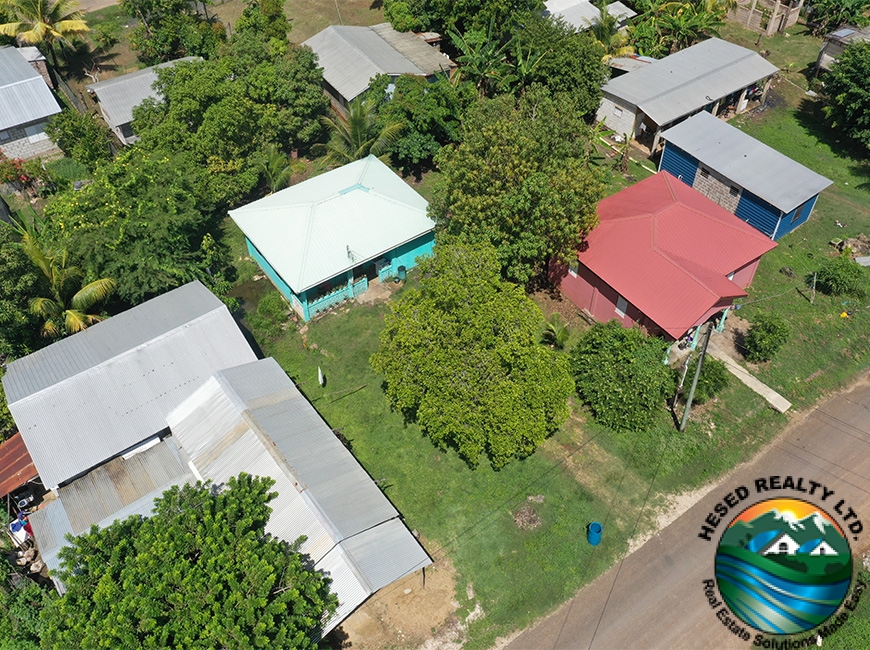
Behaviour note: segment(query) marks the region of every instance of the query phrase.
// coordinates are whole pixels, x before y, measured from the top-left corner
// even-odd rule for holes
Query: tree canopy
[[[43,44],[47,46],[55,68],[58,66],[54,45],[89,31],[87,23],[84,19],[84,12],[76,0],[3,0],[0,4],[0,9],[7,13],[6,19],[11,18],[11,21],[0,25],[0,34],[15,37],[28,44]]]
[[[211,56],[225,38],[224,27],[221,23],[211,20],[203,20],[196,11],[194,4],[184,0],[120,0],[120,4],[130,17],[140,21],[131,37],[131,46],[137,51],[139,59],[148,65],[152,65],[186,56]]]
[[[440,448],[452,447],[472,466],[486,456],[496,469],[513,459],[527,456],[564,421],[568,414],[567,400],[573,389],[566,357],[537,342],[543,317],[538,307],[515,285],[501,280],[495,250],[487,244],[473,245],[449,240],[436,245],[434,258],[420,260],[420,289],[411,289],[390,305],[378,351],[370,359],[375,370],[384,375],[387,397],[392,406],[419,424],[423,432]]]
[[[384,0],[385,17],[400,31],[429,29],[445,33],[450,29],[460,33],[473,29],[485,29],[491,24],[497,26],[501,33],[510,31],[516,21],[517,16],[535,12],[541,13],[544,9],[544,0]]]
[[[870,42],[862,42],[849,45],[824,77],[824,90],[827,102],[824,111],[832,126],[844,136],[870,149]]]
[[[469,110],[463,125],[461,143],[443,148],[436,159],[441,172],[430,211],[442,230],[474,242],[488,242],[495,247],[504,276],[525,285],[534,279],[545,277],[550,260],[568,260],[597,222],[596,205],[604,192],[599,169],[588,165],[591,148],[590,129],[563,95],[553,98],[544,88],[534,87],[516,101],[511,95],[480,101]]]
[[[849,24],[857,26],[864,26],[870,23],[867,13],[870,8],[870,0],[813,0],[807,12],[808,22],[814,35],[822,35],[844,24]]]
[[[640,15],[633,19],[629,32],[631,45],[642,55],[660,58],[676,52],[713,36],[718,36],[718,29],[724,24],[725,16],[732,5],[733,0],[638,0],[637,5]]]
[[[572,352],[572,368],[579,396],[589,407],[596,419],[615,430],[641,431],[649,427],[658,411],[664,407],[666,397],[674,388],[674,373],[663,362],[667,345],[663,340],[648,336],[636,328],[624,328],[617,320],[596,324],[585,333]]]
[[[51,602],[43,612],[42,648],[51,649],[111,647],[118,648],[251,648],[260,647],[297,649],[316,648],[313,638],[322,621],[336,610],[337,600],[329,591],[329,579],[308,568],[308,561],[292,546],[264,533],[271,511],[273,479],[239,475],[222,486],[201,483],[171,488],[156,500],[151,518],[133,516],[100,530],[96,526],[74,539],[60,554],[62,566],[58,576],[67,588],[64,596]]]

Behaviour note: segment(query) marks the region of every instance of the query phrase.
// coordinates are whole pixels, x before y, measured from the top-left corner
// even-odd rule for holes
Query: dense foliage
[[[472,466],[486,455],[495,469],[503,466],[514,458],[527,456],[564,421],[568,414],[567,401],[573,388],[566,357],[537,343],[543,315],[520,287],[501,280],[495,252],[491,246],[449,242],[437,244],[434,258],[420,261],[421,288],[409,290],[390,306],[378,351],[370,360],[375,370],[384,375],[386,395],[392,406],[419,424],[423,432],[440,448],[452,447]]]
[[[442,230],[474,242],[487,242],[495,246],[504,277],[524,284],[545,276],[550,260],[568,260],[597,222],[596,205],[603,191],[599,170],[589,165],[591,146],[589,127],[563,96],[553,97],[543,88],[533,87],[517,101],[511,95],[480,101],[469,111],[463,124],[461,144],[442,148],[436,159],[441,172],[430,211]]]
[[[727,387],[731,376],[726,365],[708,354],[705,358],[693,398],[694,403],[703,403],[713,398]],[[697,367],[698,356],[694,356],[689,364],[686,376],[686,383],[681,397],[685,399],[688,394],[688,388],[693,380]]]
[[[334,612],[338,601],[329,592],[329,580],[308,568],[308,562],[291,545],[265,534],[265,525],[269,519],[272,479],[243,475],[229,479],[224,489],[205,483],[172,488],[157,499],[151,518],[131,517],[100,530],[95,526],[61,551],[62,569],[59,574],[67,590],[64,596],[51,602],[43,614],[42,645],[47,649],[111,647],[118,648],[249,648],[258,647],[304,649],[317,647],[311,636],[326,616]]]
[[[432,165],[434,157],[444,145],[457,142],[460,136],[461,119],[465,109],[474,101],[476,94],[469,84],[454,84],[445,76],[440,76],[432,83],[419,76],[401,75],[393,82],[388,75],[378,75],[372,82],[369,97],[381,100],[378,115],[381,126],[398,123],[402,128],[387,149],[393,163],[405,172],[420,172]]]
[[[774,312],[759,312],[754,318],[751,326],[745,337],[746,359],[753,362],[759,362],[768,361],[773,358],[780,348],[787,342],[790,335],[790,329],[784,317]]]
[[[45,128],[46,134],[62,149],[66,156],[83,164],[92,171],[98,163],[111,160],[112,156],[110,146],[111,134],[100,117],[92,114],[83,114],[73,109],[67,108],[60,113],[50,118]]]
[[[722,26],[729,7],[735,3],[726,0],[638,0],[635,4],[641,15],[632,20],[630,31],[630,43],[639,54],[660,58],[695,44],[712,36],[718,36],[718,29]]]
[[[41,587],[21,572],[21,568],[13,566],[5,557],[0,557],[0,570],[2,574],[0,581],[0,650],[38,650],[42,625],[40,613],[53,597],[52,593]]]
[[[860,298],[865,294],[868,282],[867,273],[864,268],[855,262],[847,252],[824,261],[818,271],[817,278],[818,286],[822,292],[834,296],[842,296],[847,295]]]
[[[870,23],[867,14],[870,9],[870,0],[812,0],[807,9],[807,19],[813,34],[819,36],[834,30],[844,24],[848,24],[861,27]]]
[[[432,30],[445,33],[449,30],[460,32],[472,29],[486,29],[491,23],[504,33],[514,29],[517,16],[534,12],[541,13],[544,9],[544,0],[383,0],[385,18],[399,31],[418,30]]]
[[[166,156],[160,153],[149,155],[137,147],[124,151],[114,163],[99,167],[92,182],[79,191],[58,195],[46,206],[47,234],[56,246],[65,248],[75,259],[82,260],[90,276],[116,278],[118,295],[126,302],[136,304],[196,277],[197,259],[195,254],[199,248],[209,220],[195,197],[203,195],[204,175],[186,155]]]
[[[18,358],[30,352],[34,345],[34,335],[37,331],[36,322],[29,311],[29,299],[35,296],[38,291],[39,283],[38,271],[31,263],[19,244],[14,230],[4,223],[0,223],[0,363],[5,358]]]
[[[579,396],[588,406],[597,420],[614,430],[643,431],[651,425],[657,412],[665,406],[666,398],[674,390],[674,374],[664,362],[667,346],[663,340],[648,336],[636,328],[623,328],[617,320],[596,324],[583,335],[571,354],[572,369]]]
[[[321,74],[316,65],[316,57],[310,49],[293,46],[274,38],[268,41],[258,32],[240,30],[218,59],[177,64],[159,71],[157,87],[163,98],[161,102],[149,101],[134,110],[134,130],[141,138],[140,147],[151,151],[186,152],[192,165],[207,172],[206,187],[200,196],[217,206],[232,206],[246,198],[257,185],[260,178],[258,161],[269,144],[277,144],[285,150],[309,148],[322,132],[319,118],[328,109],[328,101],[321,89]]]
[[[195,10],[195,5],[185,0],[120,0],[120,4],[130,17],[139,20],[139,24],[131,36],[131,46],[137,51],[139,59],[147,65],[152,65],[186,56],[199,56],[208,57],[215,53],[220,43],[225,39],[224,26],[220,22],[202,19]]]
[[[827,100],[824,111],[831,124],[841,136],[860,144],[870,150],[870,42],[862,42],[849,45],[824,77],[824,92]]]

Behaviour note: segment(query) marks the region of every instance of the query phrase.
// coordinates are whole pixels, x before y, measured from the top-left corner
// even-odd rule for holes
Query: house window
[[[48,135],[44,132],[42,123],[38,125],[36,125],[25,127],[25,132],[27,136],[30,143],[34,143],[48,139]]]
[[[730,186],[729,192],[732,197],[736,197],[740,194],[740,189],[738,187],[731,185],[733,186]]]
[[[791,220],[792,223],[798,221],[802,216],[809,202],[806,202],[796,209],[794,215]]]
[[[578,267],[578,263],[579,262],[575,261],[569,264],[568,270],[569,274],[575,277],[577,277]]]
[[[700,173],[703,178],[709,178],[710,172],[706,169],[702,167],[700,169]]]
[[[618,296],[615,311],[619,316],[625,318],[628,304],[626,299],[621,296]]]
[[[779,543],[779,552],[782,553],[787,553],[788,549],[788,546],[787,542],[783,541]]]
[[[614,115],[618,117],[620,117],[623,115],[623,111],[620,107],[614,106],[613,111]]]
[[[11,139],[11,135],[9,131],[7,130],[0,130],[0,141],[5,141]]]

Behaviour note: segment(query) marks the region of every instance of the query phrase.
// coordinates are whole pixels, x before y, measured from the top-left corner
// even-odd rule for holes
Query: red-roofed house
[[[587,309],[599,321],[620,320],[624,326],[641,325],[652,333],[676,340],[747,294],[743,289],[751,284],[761,256],[776,246],[775,242],[667,172],[661,172],[599,202],[598,208],[600,225],[591,232],[578,256],[578,265],[559,271],[560,290],[579,307]]]

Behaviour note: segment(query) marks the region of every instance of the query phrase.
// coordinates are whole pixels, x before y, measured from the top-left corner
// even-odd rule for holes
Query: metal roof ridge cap
[[[82,370],[72,375],[43,388],[15,401],[15,404],[25,403],[48,390],[66,383],[78,377],[95,369],[103,366],[111,361],[127,356],[138,351],[145,346],[159,340],[166,338],[179,330],[204,319],[222,308],[226,309],[222,302],[220,305],[216,305],[214,309],[210,310],[167,331],[166,331],[120,353]]]
[[[678,260],[682,260],[690,264],[696,265],[707,270],[712,274],[716,275],[718,272],[703,265],[703,264],[691,261],[678,255],[672,254],[662,250],[655,250],[659,255],[680,270],[695,283],[712,295],[721,298],[718,293],[711,288],[705,281],[698,277],[688,269],[682,266]],[[727,280],[727,276],[723,279]]]
[[[37,74],[37,76],[27,78],[16,81],[0,86],[0,90],[4,90],[11,87],[36,81],[38,81],[44,84],[45,82],[41,76]],[[45,87],[48,88],[48,86]]]
[[[377,63],[362,50],[345,38],[341,30],[337,29],[340,27],[358,27],[354,25],[343,25],[339,26],[331,25],[326,29],[332,29],[334,32],[341,40],[345,44],[363,58],[367,60],[374,67],[383,73],[387,73]],[[380,39],[380,36],[369,27],[364,27],[373,33],[375,33]]]
[[[307,262],[308,254],[310,246],[309,246],[312,236],[314,217],[314,211],[317,203],[310,204],[307,216],[307,224],[305,236],[299,263],[297,277],[303,277]],[[305,291],[300,289],[299,292]]]
[[[250,409],[246,408],[240,412],[240,416],[249,426],[251,430],[276,463],[283,473],[294,482],[296,488],[299,493],[309,490],[308,486],[300,477],[295,469],[273,440],[262,429]],[[321,509],[320,509],[325,518],[329,519]]]
[[[347,540],[343,539],[330,549],[330,552],[337,547],[341,553],[342,557],[352,572],[359,582],[367,591],[369,596],[375,592],[373,586],[359,565],[351,552],[342,544]]]

